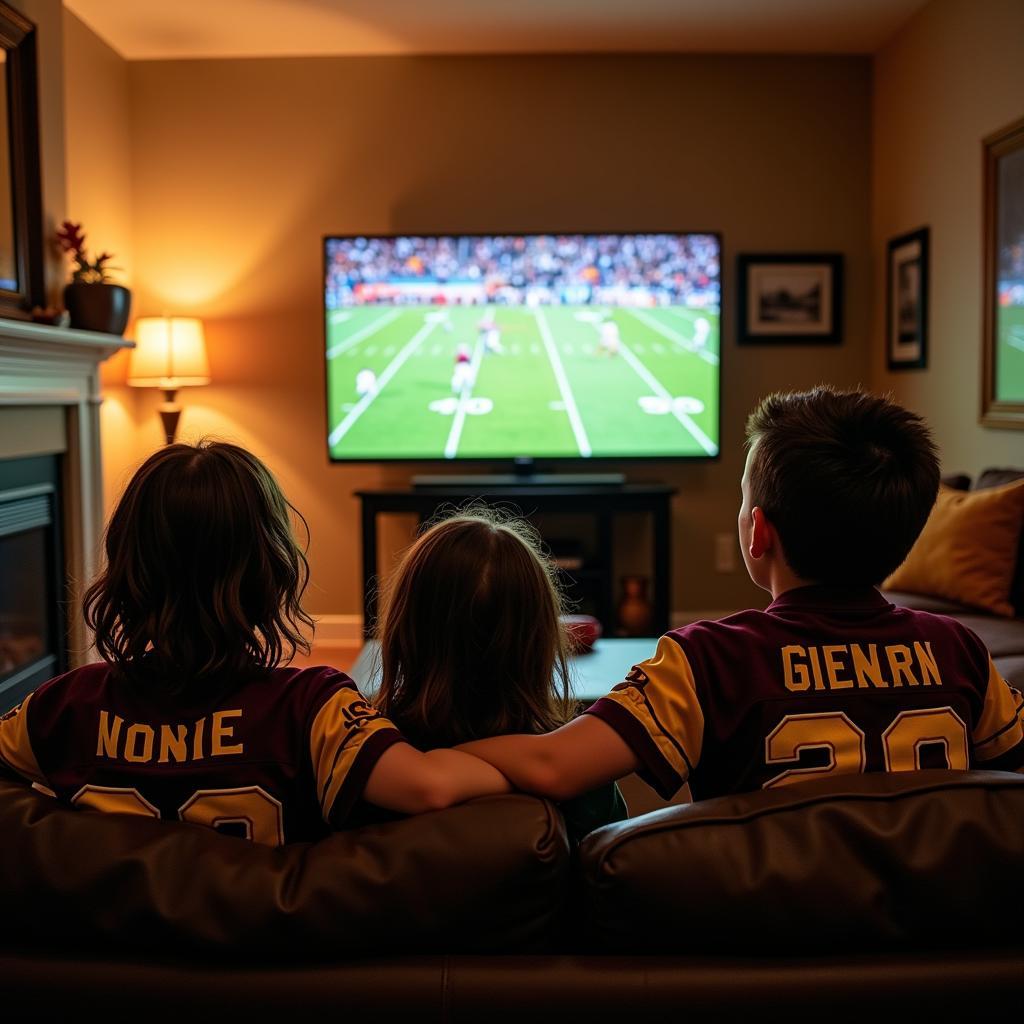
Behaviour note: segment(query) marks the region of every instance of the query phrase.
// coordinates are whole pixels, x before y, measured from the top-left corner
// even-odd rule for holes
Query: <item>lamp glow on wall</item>
[[[128,384],[135,387],[153,387],[163,389],[166,398],[159,408],[167,444],[173,444],[182,408],[175,400],[178,388],[209,384],[210,377],[202,322],[196,318],[172,317],[144,317],[137,320],[135,326],[135,348],[132,352],[128,374]]]

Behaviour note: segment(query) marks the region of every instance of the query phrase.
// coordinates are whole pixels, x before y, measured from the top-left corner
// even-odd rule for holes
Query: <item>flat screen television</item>
[[[324,300],[328,446],[331,460],[579,460],[641,458],[711,458],[719,452],[720,350],[720,238],[714,233],[591,234],[329,237],[324,240]]]

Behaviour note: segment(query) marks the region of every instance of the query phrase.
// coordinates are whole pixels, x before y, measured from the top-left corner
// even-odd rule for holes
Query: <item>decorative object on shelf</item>
[[[983,140],[984,168],[984,266],[982,361],[982,423],[987,426],[1024,428],[1024,117]]]
[[[11,6],[0,2],[0,108],[6,113],[0,120],[0,151],[6,155],[0,162],[0,207],[7,211],[0,221],[0,316],[29,320],[31,308],[46,302],[44,272],[42,194],[41,185],[37,77],[36,26]]]
[[[65,220],[56,234],[61,249],[73,257],[72,281],[64,289],[64,301],[70,315],[71,327],[123,336],[129,318],[132,293],[124,286],[112,283],[108,277],[113,268],[108,265],[113,255],[104,251],[91,261],[85,249],[85,237],[80,224]]]
[[[843,255],[836,253],[820,254],[739,254],[737,266],[738,293],[739,297],[737,337],[738,344],[839,344],[842,339],[842,315]]]
[[[35,306],[30,313],[30,318],[34,323],[59,327],[68,327],[70,323],[70,317],[66,309],[58,309],[54,307],[47,307]]]
[[[199,319],[178,317],[144,317],[137,320],[135,326],[135,348],[132,352],[128,375],[128,384],[137,387],[155,387],[164,390],[166,400],[158,407],[167,443],[173,444],[182,408],[175,400],[177,391],[180,387],[207,385],[210,379],[203,326]]]
[[[928,307],[929,281],[929,229],[925,227],[892,239],[888,244],[887,279],[887,363],[889,370],[919,369],[927,367]]]
[[[589,653],[603,633],[601,623],[594,616],[579,614],[565,614],[560,617],[562,624],[569,639],[571,649],[573,654]]]
[[[622,577],[622,595],[617,611],[619,636],[645,636],[650,634],[652,625],[653,608],[648,595],[649,581],[645,576],[634,575]]]

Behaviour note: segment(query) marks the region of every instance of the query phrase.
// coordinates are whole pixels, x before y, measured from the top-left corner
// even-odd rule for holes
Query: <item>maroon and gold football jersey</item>
[[[717,621],[702,621],[662,636],[653,658],[634,667],[626,680],[588,710],[614,728],[639,758],[641,776],[667,800],[687,780],[695,799],[788,784],[833,773],[983,767],[1015,770],[1024,764],[1024,698],[1000,676],[980,639],[953,618],[893,606],[875,588],[842,589],[812,586],[784,593],[764,611],[749,610]]]
[[[331,668],[277,669],[219,693],[191,696],[185,704],[138,689],[104,664],[91,664],[47,682],[0,720],[0,762],[65,802],[100,810],[195,822],[271,845],[314,839],[343,824],[382,752],[403,738],[393,725],[366,702],[348,676]]]

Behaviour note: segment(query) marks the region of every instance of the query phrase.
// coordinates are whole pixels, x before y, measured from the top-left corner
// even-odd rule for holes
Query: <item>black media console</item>
[[[597,529],[594,549],[578,568],[564,568],[570,599],[590,594],[589,603],[608,636],[614,633],[617,577],[613,563],[613,524],[616,516],[629,513],[644,513],[652,516],[653,534],[651,569],[652,636],[670,629],[671,600],[670,499],[677,491],[665,484],[640,484],[516,483],[509,485],[492,485],[483,478],[470,483],[463,478],[456,484],[444,485],[438,477],[428,485],[411,489],[356,491],[362,507],[362,546],[364,637],[372,636],[376,613],[377,583],[377,519],[380,514],[416,514],[422,524],[440,511],[476,501],[497,504],[534,522],[547,515],[591,516]]]

